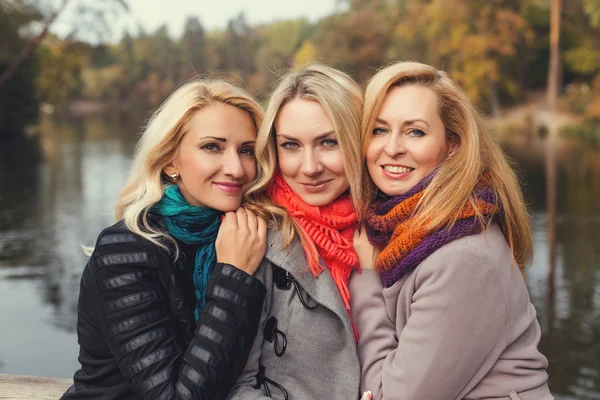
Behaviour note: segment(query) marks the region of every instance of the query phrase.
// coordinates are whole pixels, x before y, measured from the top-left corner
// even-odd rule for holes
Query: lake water
[[[99,232],[113,222],[113,206],[129,166],[141,119],[132,124],[123,119],[102,116],[60,122],[43,120],[40,137],[41,151],[23,145],[0,143],[0,279],[0,373],[34,375],[69,378],[77,368],[76,312],[80,275],[87,259],[80,245],[93,245]],[[547,225],[544,139],[536,135],[518,134],[506,141],[505,149],[516,160],[532,212],[535,250],[533,264],[527,271],[527,281],[543,332],[540,348],[549,359],[550,388],[558,399],[600,399],[600,200],[600,149],[582,139],[560,140],[556,151],[557,164],[556,264],[553,282],[549,282],[549,246]]]

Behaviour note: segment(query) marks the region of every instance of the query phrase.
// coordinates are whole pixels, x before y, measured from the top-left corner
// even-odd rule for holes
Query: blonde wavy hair
[[[514,259],[522,271],[531,260],[532,254],[532,237],[530,220],[518,179],[506,155],[485,127],[483,120],[462,89],[447,74],[428,65],[412,62],[397,62],[378,71],[371,79],[366,87],[362,126],[362,148],[365,155],[370,142],[377,117],[387,94],[391,88],[408,85],[417,85],[429,88],[438,96],[438,113],[446,129],[447,139],[458,140],[460,144],[456,152],[441,164],[437,173],[426,190],[415,211],[412,229],[438,229],[448,224],[453,225],[459,217],[460,211],[467,202],[475,205],[474,188],[485,173],[502,209],[498,223],[512,251]],[[373,201],[378,191],[369,175],[365,174],[363,184],[365,188],[365,200],[367,205]],[[482,225],[484,220],[479,214]]]
[[[149,224],[147,216],[149,209],[163,197],[164,184],[169,181],[162,171],[175,159],[181,140],[190,129],[190,121],[196,112],[214,103],[218,102],[236,107],[249,115],[258,131],[263,119],[263,111],[258,103],[242,89],[224,81],[198,79],[186,83],[173,92],[153,114],[149,120],[136,147],[131,170],[118,198],[115,209],[115,221],[123,220],[128,229],[161,247],[167,248],[159,239],[164,238],[177,245],[172,238],[165,232],[158,231]],[[260,170],[261,166],[257,164],[257,176],[261,175]]]
[[[285,209],[274,204],[268,196],[267,191],[272,182],[278,168],[275,144],[275,120],[281,108],[291,100],[299,98],[318,102],[323,108],[333,124],[342,155],[343,166],[350,186],[350,195],[358,214],[364,209],[362,195],[362,170],[360,132],[360,121],[363,103],[362,91],[355,81],[346,74],[333,68],[319,64],[310,64],[297,71],[289,72],[280,79],[269,100],[264,121],[259,130],[256,143],[256,157],[261,169],[257,182],[247,193],[248,207],[262,216],[282,231],[283,245],[289,245],[297,233],[305,248],[311,249],[316,256],[316,248],[302,228],[291,219]]]

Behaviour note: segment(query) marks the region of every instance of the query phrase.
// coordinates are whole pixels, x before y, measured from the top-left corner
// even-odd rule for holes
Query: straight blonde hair
[[[319,64],[311,64],[299,70],[290,72],[283,76],[272,93],[266,111],[264,121],[259,130],[256,145],[256,159],[261,168],[261,173],[255,186],[250,189],[247,194],[249,208],[260,214],[282,231],[283,243],[287,247],[297,234],[305,248],[310,249],[317,256],[316,248],[302,228],[291,219],[286,210],[274,204],[269,197],[267,192],[278,169],[275,142],[275,121],[281,108],[290,101],[297,98],[318,102],[323,108],[332,122],[342,154],[343,165],[350,187],[350,197],[359,216],[364,208],[362,193],[362,170],[360,132],[360,121],[363,103],[362,91],[355,81],[346,74],[333,68]]]
[[[177,250],[176,242],[166,232],[158,231],[149,224],[147,216],[148,210],[162,198],[165,184],[168,180],[163,171],[175,158],[182,139],[190,128],[190,122],[196,112],[216,102],[231,105],[247,113],[252,120],[256,129],[262,124],[263,111],[257,102],[243,90],[225,81],[197,79],[182,85],[154,112],[144,130],[136,148],[131,170],[118,198],[115,209],[115,221],[123,220],[128,229],[163,248],[168,248],[158,240],[162,237],[172,242]],[[257,176],[260,176],[260,165],[257,165]]]
[[[421,229],[436,230],[448,225],[452,226],[458,219],[461,210],[468,202],[475,206],[474,190],[481,177],[485,174],[499,202],[500,208],[498,223],[511,249],[515,260],[522,272],[532,257],[532,237],[530,220],[518,179],[506,155],[485,127],[482,118],[458,84],[451,79],[447,73],[437,70],[431,66],[413,62],[398,62],[382,69],[373,76],[366,87],[362,127],[362,148],[365,155],[373,134],[376,119],[385,98],[391,88],[408,85],[417,85],[429,88],[438,96],[438,112],[446,130],[447,140],[458,140],[460,144],[456,153],[441,164],[438,171],[426,190],[415,211],[412,229]],[[365,188],[366,204],[371,204],[378,192],[369,175],[365,174],[363,184]],[[482,225],[484,220],[479,214]]]

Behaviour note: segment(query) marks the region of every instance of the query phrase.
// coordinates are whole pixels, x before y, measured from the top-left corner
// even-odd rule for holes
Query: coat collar
[[[352,332],[349,319],[349,315],[341,298],[339,291],[326,267],[320,258],[319,260],[324,269],[317,277],[314,277],[308,265],[308,260],[298,237],[294,238],[290,245],[284,248],[282,241],[282,235],[280,230],[269,229],[267,236],[267,249],[264,257],[273,264],[289,272],[299,284],[303,290],[319,303],[337,314],[344,321],[344,326]]]

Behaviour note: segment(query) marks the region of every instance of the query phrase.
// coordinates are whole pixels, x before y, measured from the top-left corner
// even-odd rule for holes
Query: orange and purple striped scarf
[[[435,175],[436,170],[424,178],[406,194],[392,197],[377,201],[370,206],[365,217],[365,224],[369,240],[374,245],[383,249],[376,259],[375,266],[385,287],[389,287],[413,270],[426,258],[443,245],[465,236],[476,234],[482,232],[482,226],[474,208],[469,201],[463,207],[454,225],[450,226],[450,221],[443,227],[434,231],[423,228],[416,230],[409,229],[418,203],[424,194],[425,190]],[[499,209],[495,194],[483,177],[474,191],[475,206],[484,218],[485,222],[489,222],[497,216]]]

